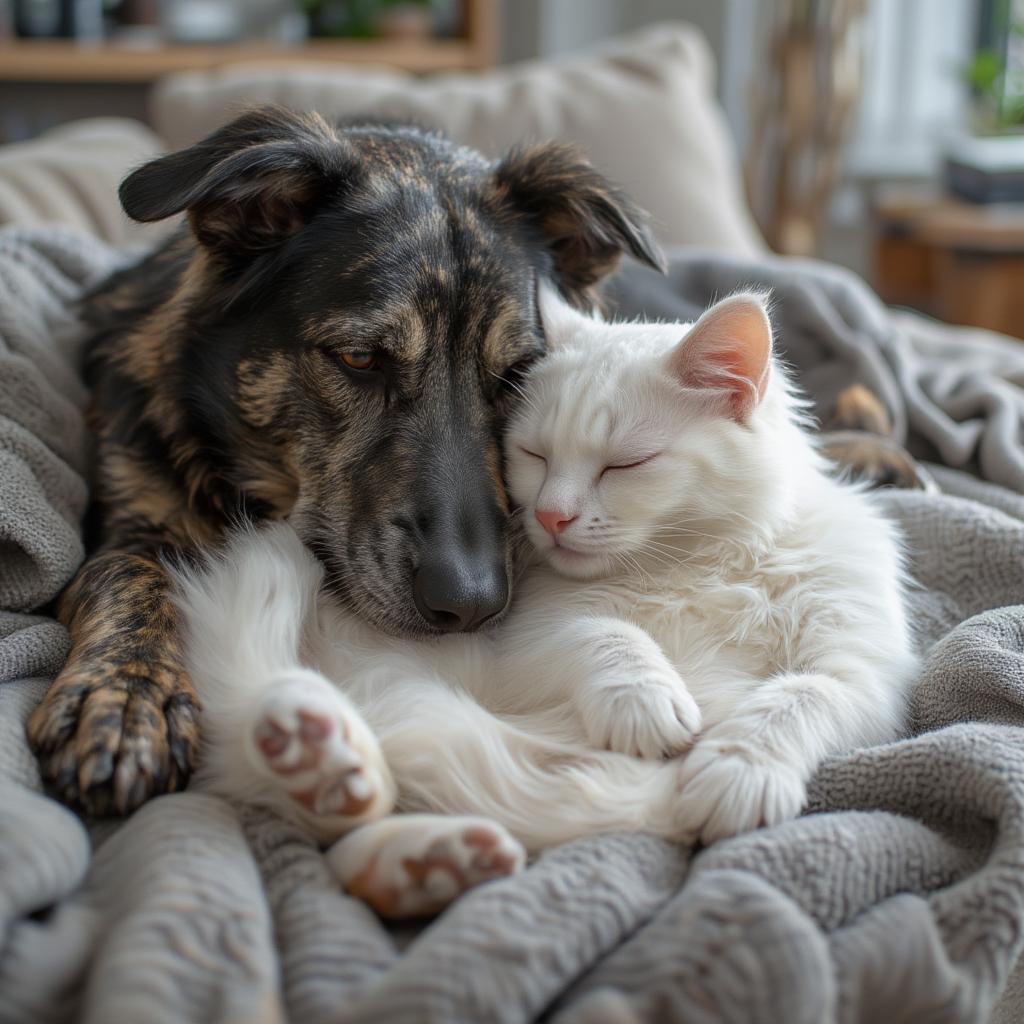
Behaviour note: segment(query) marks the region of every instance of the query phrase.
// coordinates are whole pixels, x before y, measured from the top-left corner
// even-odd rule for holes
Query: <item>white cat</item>
[[[468,885],[518,869],[525,853],[594,832],[628,829],[705,842],[797,816],[806,800],[806,781],[824,758],[857,746],[891,740],[901,728],[906,689],[916,667],[903,604],[904,577],[898,536],[859,487],[834,480],[816,452],[784,372],[773,358],[771,329],[762,296],[741,294],[718,303],[693,325],[600,322],[584,317],[544,288],[540,305],[551,354],[532,370],[506,440],[508,487],[536,553],[518,586],[514,608],[494,633],[406,642],[382,635],[322,592],[319,566],[286,524],[239,536],[202,572],[178,571],[192,674],[203,700],[206,749],[198,784],[237,800],[270,804],[327,842],[343,837],[327,855],[345,886],[387,915],[435,911]]]

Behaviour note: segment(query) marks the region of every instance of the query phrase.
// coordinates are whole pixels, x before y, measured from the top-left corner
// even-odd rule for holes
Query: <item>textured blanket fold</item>
[[[682,250],[674,253],[667,280],[645,268],[630,264],[612,283],[607,292],[621,315],[692,321],[717,298],[741,289],[769,289],[773,297],[773,320],[781,353],[798,371],[798,378],[822,415],[830,413],[838,392],[856,380],[865,383],[888,404],[898,439],[916,453],[954,467],[976,470],[984,477],[1019,492],[1024,491],[1024,368],[1022,343],[979,329],[952,328],[910,313],[894,313],[886,309],[862,281],[839,267],[815,261],[772,257],[740,260]]]
[[[812,779],[810,811],[799,820],[693,852],[646,836],[616,835],[580,841],[550,852],[519,877],[476,889],[427,927],[386,928],[362,905],[339,892],[319,853],[304,835],[269,814],[192,792],[156,799],[123,824],[83,822],[44,795],[22,724],[66,655],[67,635],[50,617],[30,613],[55,597],[83,557],[78,525],[87,498],[88,446],[74,361],[79,332],[73,299],[123,259],[118,252],[70,231],[21,229],[0,233],[0,1022],[138,1024],[365,1021],[624,1022],[1007,1022],[1024,1020],[1024,975],[1012,971],[1024,948],[1024,496],[1024,446],[1024,346],[980,332],[962,332],[885,310],[860,282],[835,268],[775,259],[748,265],[702,254],[677,253],[667,280],[629,268],[613,285],[623,312],[689,319],[714,296],[746,286],[772,287],[781,346],[822,410],[851,380],[862,379],[885,397],[904,436],[975,476],[935,466],[942,494],[890,493],[884,501],[907,535],[916,580],[914,616],[927,659],[912,702],[912,736],[833,760]]]

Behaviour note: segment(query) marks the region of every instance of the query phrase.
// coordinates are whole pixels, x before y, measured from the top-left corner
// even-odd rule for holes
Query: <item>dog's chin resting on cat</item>
[[[862,489],[831,476],[805,425],[803,409],[772,351],[772,332],[763,296],[739,295],[722,300],[693,325],[603,322],[583,316],[542,287],[541,312],[551,352],[524,379],[522,402],[506,434],[507,480],[534,551],[506,620],[486,633],[407,642],[377,632],[321,587],[321,570],[286,524],[241,534],[202,570],[177,570],[190,670],[203,700],[205,749],[198,784],[230,798],[269,805],[332,847],[327,856],[345,886],[387,916],[433,913],[470,885],[518,870],[527,852],[606,830],[640,830],[682,842],[711,841],[795,817],[805,804],[807,780],[825,757],[897,737],[915,661],[904,606],[904,572],[898,535]]]

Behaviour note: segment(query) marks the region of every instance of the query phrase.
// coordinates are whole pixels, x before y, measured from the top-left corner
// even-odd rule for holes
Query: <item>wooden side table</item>
[[[1024,339],[1024,204],[976,205],[930,190],[903,187],[880,190],[874,198],[873,207],[877,232],[874,272],[876,288],[886,303],[913,307],[947,322],[984,327]]]

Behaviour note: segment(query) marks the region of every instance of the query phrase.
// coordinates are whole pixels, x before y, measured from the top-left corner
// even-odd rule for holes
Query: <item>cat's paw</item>
[[[807,800],[806,782],[798,768],[744,742],[706,737],[696,744],[681,766],[681,790],[676,815],[680,837],[692,841],[698,839],[706,844],[761,827],[774,825],[798,816]]]
[[[580,699],[580,711],[588,742],[595,747],[646,759],[670,758],[681,754],[692,746],[701,727],[701,714],[696,702],[677,673],[673,669],[655,666],[639,673],[632,679],[591,688]]]
[[[292,801],[314,817],[364,821],[390,812],[394,801],[394,786],[375,737],[345,698],[325,680],[313,673],[297,672],[274,683],[265,694],[249,733],[250,755],[256,767],[276,782]]]
[[[370,905],[381,917],[396,918],[427,916],[440,912],[462,893],[482,883],[517,873],[523,867],[526,857],[524,849],[501,825],[483,818],[424,815],[400,815],[370,824],[338,842],[327,854],[328,862],[347,891]]]

